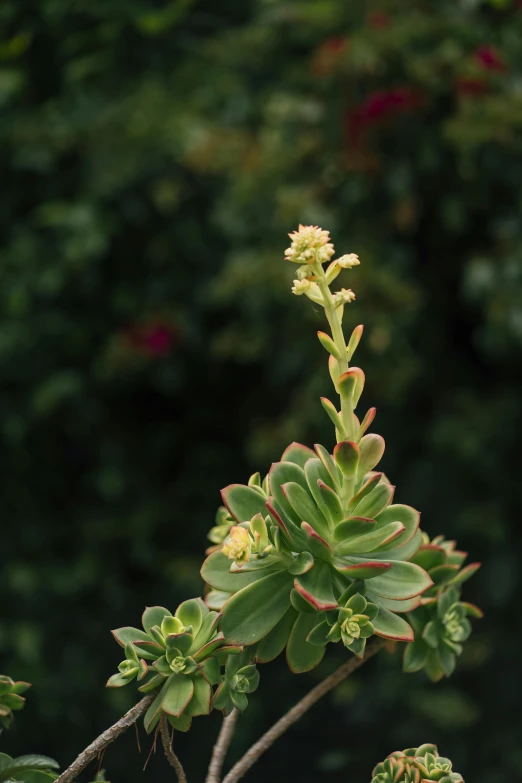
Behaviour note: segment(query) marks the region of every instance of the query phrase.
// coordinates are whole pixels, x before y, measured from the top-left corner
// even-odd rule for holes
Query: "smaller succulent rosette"
[[[164,712],[173,728],[187,732],[193,717],[211,713],[212,686],[221,682],[221,666],[217,655],[240,654],[242,647],[224,646],[224,637],[217,627],[220,616],[218,612],[210,611],[201,598],[187,600],[180,605],[174,615],[162,606],[148,607],[142,617],[143,631],[130,627],[121,628],[112,632],[116,640],[125,650],[126,657],[119,667],[118,673],[109,678],[107,687],[120,687],[135,679],[144,682],[138,689],[144,693],[159,691],[144,718],[146,732],[152,732]]]
[[[25,702],[25,698],[21,695],[31,687],[30,683],[20,681],[16,682],[11,678],[5,675],[0,675],[0,732],[4,729],[10,727],[14,718],[13,712],[23,709]]]
[[[228,657],[226,663],[222,680],[215,693],[212,702],[213,707],[222,711],[225,716],[231,713],[234,707],[242,712],[247,708],[248,704],[247,694],[251,694],[258,688],[260,677],[258,669],[251,661],[253,652],[251,648],[247,648],[241,654]]]
[[[415,633],[415,641],[405,646],[403,662],[403,671],[412,672],[424,669],[428,677],[435,682],[452,674],[455,669],[457,660],[463,650],[463,644],[470,636],[472,629],[469,617],[481,618],[482,614],[481,610],[473,604],[459,601],[459,588],[452,587],[440,592],[438,596],[416,609],[409,618]]]
[[[415,632],[415,640],[405,646],[403,661],[403,671],[412,672],[424,669],[428,677],[435,682],[452,674],[456,666],[457,659],[463,651],[463,645],[470,636],[472,629],[470,618],[480,618],[484,615],[476,605],[460,601],[462,585],[480,568],[480,563],[465,564],[467,553],[456,549],[455,541],[447,541],[441,536],[431,540],[423,533],[423,543],[411,560],[425,569],[433,581],[433,586],[423,595],[419,606],[408,615],[408,619]]]
[[[386,760],[378,764],[373,771],[371,783],[429,783],[433,781],[440,783],[464,783],[462,776],[458,773],[452,771],[452,763],[449,759],[439,756],[437,747],[432,744],[425,744],[416,748],[412,748],[390,754]]]

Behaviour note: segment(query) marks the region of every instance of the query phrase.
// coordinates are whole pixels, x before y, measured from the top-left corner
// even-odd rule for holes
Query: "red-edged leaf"
[[[334,539],[339,542],[370,532],[374,528],[376,524],[375,520],[361,517],[349,517],[338,524],[334,532]]]
[[[294,586],[303,599],[304,598],[315,610],[322,611],[336,608],[338,604],[333,592],[332,585],[332,580],[329,566],[321,563],[316,563],[314,567],[306,573],[296,577],[294,581]]]
[[[423,568],[428,571],[437,566],[444,564],[446,560],[446,553],[442,547],[432,544],[425,544],[420,547],[415,555],[413,556],[412,561]]]
[[[306,522],[302,522],[301,528],[306,537],[306,545],[310,552],[317,557],[328,560],[332,557],[332,550],[326,541]]]
[[[232,516],[239,522],[250,521],[258,512],[264,515],[265,509],[265,499],[261,493],[252,487],[239,484],[232,484],[222,490],[221,494],[224,504],[227,508]]]
[[[370,561],[353,564],[347,564],[342,561],[334,561],[333,565],[337,570],[353,579],[359,579],[368,580],[382,575],[392,567],[392,563],[388,562],[374,561]]]
[[[372,623],[376,634],[384,638],[393,639],[399,641],[412,642],[414,639],[414,633],[412,628],[405,620],[386,609],[379,607],[379,612],[376,618],[372,619]]]
[[[351,479],[356,475],[360,454],[359,448],[357,444],[351,441],[343,441],[334,446],[334,458],[345,478]]]
[[[315,452],[311,449],[304,445],[296,442],[293,442],[286,448],[281,457],[281,461],[293,463],[304,469],[307,460],[316,456]]]
[[[482,563],[476,562],[468,565],[461,569],[459,572],[448,584],[453,585],[457,585],[463,583],[473,576],[478,570],[481,566]]]

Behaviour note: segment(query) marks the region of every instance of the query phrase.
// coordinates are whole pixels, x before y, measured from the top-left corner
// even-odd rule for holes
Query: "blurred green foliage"
[[[174,604],[201,591],[198,569],[222,486],[266,469],[293,438],[311,444],[331,436],[317,398],[329,388],[324,352],[314,337],[320,315],[289,294],[292,270],[282,261],[286,233],[301,223],[317,223],[333,232],[339,252],[358,252],[363,264],[340,282],[354,288],[353,322],[367,324],[359,359],[367,373],[366,402],[379,408],[375,429],[387,437],[386,472],[400,488],[398,499],[422,509],[425,530],[452,538],[486,564],[466,593],[487,611],[451,681],[431,687],[420,675],[400,675],[400,657],[385,656],[319,706],[249,774],[254,782],[276,768],[278,779],[313,781],[369,780],[372,766],[394,748],[434,741],[474,783],[514,780],[520,767],[519,581],[519,461],[522,408],[519,381],[522,340],[522,7],[516,0],[385,0],[354,4],[338,0],[131,0],[3,0],[0,9],[0,114],[1,165],[0,338],[3,533],[1,552],[0,669],[35,684],[23,717],[8,735],[7,753],[44,752],[65,764],[130,704],[131,694],[102,689],[118,658],[108,628],[137,623],[144,604]],[[332,663],[332,657],[314,675],[290,678],[284,664],[267,666],[239,730],[233,757]],[[110,779],[138,781],[149,748],[130,735],[109,750],[103,761]],[[180,750],[190,774],[199,774],[219,719],[195,724]],[[151,760],[147,777],[165,774],[160,758]]]

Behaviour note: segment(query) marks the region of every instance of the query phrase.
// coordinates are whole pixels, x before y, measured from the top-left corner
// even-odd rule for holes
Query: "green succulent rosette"
[[[5,675],[0,675],[0,734],[3,729],[10,727],[14,718],[13,713],[22,709],[25,704],[25,699],[22,695],[31,687],[30,683],[22,681],[15,682],[13,679]]]
[[[201,598],[187,600],[179,606],[174,615],[162,606],[148,607],[142,617],[143,631],[132,627],[120,628],[112,632],[116,640],[125,649],[126,659],[118,666],[118,672],[107,680],[107,687],[121,687],[135,679],[142,682],[139,690],[144,693],[159,691],[144,717],[146,732],[152,732],[164,713],[174,728],[185,732],[189,729],[193,717],[211,713],[212,686],[221,682],[221,661],[229,654],[240,654],[242,647],[226,645],[224,635],[217,629],[220,613],[210,610]]]
[[[415,640],[405,646],[403,658],[403,671],[414,672],[423,669],[429,678],[435,682],[452,674],[456,666],[457,660],[463,650],[463,645],[470,636],[472,629],[470,618],[480,618],[484,615],[476,605],[460,601],[462,585],[480,568],[480,563],[464,564],[468,553],[457,550],[454,541],[445,541],[441,535],[431,541],[424,535],[423,543],[411,560],[426,569],[433,581],[433,586],[423,595],[420,605],[407,616],[415,632]]]
[[[470,617],[481,618],[483,613],[475,605],[459,601],[460,593],[457,587],[451,587],[440,591],[437,597],[431,599],[416,609],[409,617],[415,632],[415,640],[405,647],[403,661],[403,671],[410,672],[424,670],[429,678],[435,682],[452,674],[455,669],[457,660],[463,650],[463,645],[472,632]]]
[[[371,783],[429,783],[434,780],[440,783],[464,783],[462,776],[458,773],[452,771],[452,763],[449,759],[439,756],[437,746],[430,744],[425,744],[417,748],[412,748],[392,753],[385,761],[378,764],[373,771]]]
[[[394,488],[383,473],[374,471],[384,452],[384,440],[377,434],[364,435],[367,418],[360,427],[358,441],[340,441],[331,454],[320,445],[314,451],[296,442],[287,448],[280,461],[273,465],[265,482],[230,486],[222,491],[223,502],[237,525],[231,527],[221,549],[210,554],[202,567],[202,577],[212,589],[211,599],[219,595],[224,603],[221,627],[228,643],[241,646],[260,643],[255,657],[261,662],[272,660],[286,647],[287,660],[292,671],[303,672],[313,668],[323,657],[326,643],[318,645],[316,628],[345,607],[339,602],[353,585],[376,610],[371,620],[374,633],[385,638],[407,641],[413,641],[413,629],[401,615],[418,606],[421,595],[433,584],[423,567],[409,561],[422,543],[418,512],[410,506],[392,503]],[[346,476],[351,480],[352,492],[346,497]]]
[[[222,711],[225,716],[229,714],[235,708],[242,712],[248,707],[248,694],[252,694],[259,686],[260,676],[256,666],[251,663],[252,655],[252,648],[246,648],[243,652],[237,655],[228,656],[221,682],[216,691],[212,700],[213,707]]]

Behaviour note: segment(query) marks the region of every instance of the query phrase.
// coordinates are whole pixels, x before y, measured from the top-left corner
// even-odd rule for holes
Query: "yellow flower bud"
[[[329,231],[326,231],[317,226],[304,226],[300,224],[298,230],[289,234],[291,241],[291,245],[285,252],[285,259],[294,263],[303,264],[311,264],[315,262],[324,263],[330,260],[334,252],[334,247],[330,240]]]
[[[239,526],[235,526],[230,529],[230,534],[229,539],[226,544],[222,547],[222,552],[230,559],[234,560],[237,565],[239,565],[250,560],[252,544],[252,540],[248,532],[245,528]]]

